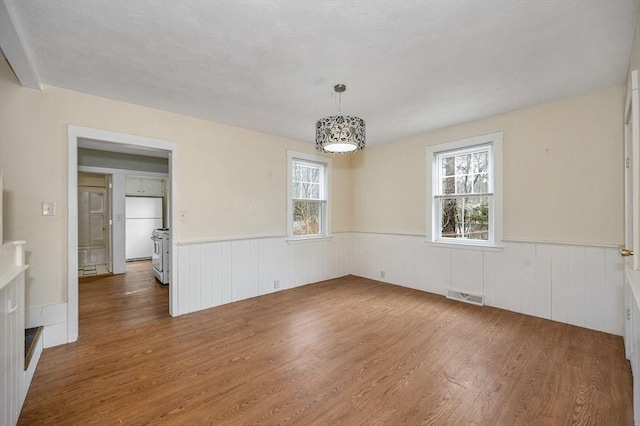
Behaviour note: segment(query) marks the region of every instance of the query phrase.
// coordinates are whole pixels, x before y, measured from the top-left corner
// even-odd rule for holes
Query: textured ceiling
[[[313,142],[315,120],[338,112],[332,85],[341,82],[349,87],[342,97],[342,113],[366,119],[368,143],[378,143],[520,108],[624,84],[638,8],[638,0],[455,1],[381,0],[128,0],[5,0],[43,83],[305,141]]]

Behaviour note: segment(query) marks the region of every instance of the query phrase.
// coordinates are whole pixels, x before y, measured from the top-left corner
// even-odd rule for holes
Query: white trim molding
[[[25,314],[25,328],[43,327],[43,347],[47,348],[67,343],[68,339],[67,335],[68,307],[67,302],[58,304],[39,306],[27,308]]]

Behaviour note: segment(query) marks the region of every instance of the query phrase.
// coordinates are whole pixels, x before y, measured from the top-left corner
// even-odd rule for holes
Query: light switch
[[[55,216],[56,212],[56,203],[54,202],[42,202],[42,215],[45,216]]]
[[[182,223],[183,222],[187,220],[187,212],[183,210],[179,212],[179,219]]]

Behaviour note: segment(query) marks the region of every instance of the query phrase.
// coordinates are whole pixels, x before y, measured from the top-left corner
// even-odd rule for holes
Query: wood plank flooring
[[[80,341],[44,351],[20,417],[19,425],[113,424],[226,425],[292,424],[317,425],[632,425],[632,379],[620,337],[497,309],[464,304],[422,292],[350,276],[267,295],[176,318],[168,317],[168,289],[155,282],[148,261],[129,265],[127,275],[85,279],[80,282]]]

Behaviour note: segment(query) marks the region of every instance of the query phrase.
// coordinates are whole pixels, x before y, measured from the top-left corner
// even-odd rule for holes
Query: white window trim
[[[501,248],[503,225],[503,202],[502,151],[503,131],[460,140],[443,143],[426,147],[427,206],[426,210],[427,222],[427,241],[430,245],[446,247],[458,246],[484,248]],[[437,215],[436,203],[434,203],[434,194],[437,190],[437,180],[434,175],[437,154],[442,152],[474,147],[488,144],[492,145],[493,169],[493,211],[490,225],[493,229],[493,239],[490,243],[474,240],[462,240],[448,239],[444,241],[435,239],[438,233],[436,227],[440,225],[433,220]]]
[[[331,179],[332,159],[317,155],[287,150],[287,240],[288,243],[294,243],[327,240],[331,238],[331,200],[332,196],[331,187]],[[324,228],[322,234],[318,235],[293,235],[293,210],[292,195],[293,191],[291,178],[292,172],[292,163],[294,159],[324,164],[325,168],[324,173],[326,200],[324,204]]]

